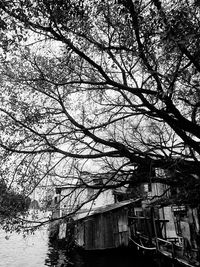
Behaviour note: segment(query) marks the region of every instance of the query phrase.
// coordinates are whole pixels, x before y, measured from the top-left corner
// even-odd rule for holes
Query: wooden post
[[[175,246],[173,242],[172,243],[172,258],[174,261],[175,257]]]
[[[153,224],[153,225],[155,236],[156,248],[158,252],[159,248],[158,239],[156,238],[158,238],[157,234],[157,230],[155,220],[154,207],[151,207],[151,213]]]

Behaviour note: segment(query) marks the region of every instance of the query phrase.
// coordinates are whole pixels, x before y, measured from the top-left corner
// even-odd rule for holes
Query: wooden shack
[[[128,200],[120,202],[114,204],[105,206],[100,208],[94,209],[90,212],[86,211],[79,214],[74,217],[76,227],[75,232],[75,238],[78,245],[82,247],[86,250],[97,250],[115,248],[123,246],[128,246],[129,242],[129,233],[128,218],[128,214],[131,208],[135,201],[131,200]]]

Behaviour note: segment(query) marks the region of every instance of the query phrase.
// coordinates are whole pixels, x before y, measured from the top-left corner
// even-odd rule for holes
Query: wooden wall
[[[77,221],[76,234],[76,238],[77,242],[80,246],[84,246],[85,250],[103,249],[114,248],[121,246],[127,246],[129,241],[128,218],[128,210],[123,208],[124,209],[120,209],[99,214],[94,215],[79,221]]]

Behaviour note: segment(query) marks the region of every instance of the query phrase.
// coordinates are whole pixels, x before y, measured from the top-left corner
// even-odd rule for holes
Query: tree
[[[187,201],[191,201],[191,193],[199,191],[200,164],[199,159],[200,150],[199,141],[200,136],[199,113],[200,104],[199,91],[200,54],[199,39],[200,9],[197,1],[174,1],[142,0],[138,1],[126,0],[113,1],[87,0],[48,1],[44,0],[19,0],[15,1],[1,0],[0,5],[1,19],[0,24],[2,41],[1,82],[1,125],[0,130],[1,164],[6,176],[12,178],[11,185],[17,185],[26,195],[47,178],[57,177],[66,185],[69,181],[68,176],[73,175],[81,178],[81,174],[86,171],[93,175],[100,173],[109,177],[103,188],[116,188],[126,184],[136,185],[150,180],[162,182],[188,193]],[[154,176],[155,168],[163,168],[169,174],[166,178]],[[9,163],[14,159],[16,164],[11,169]],[[53,46],[52,51],[46,47],[50,44]],[[196,205],[200,199],[197,194]]]
[[[23,220],[23,216],[26,212],[28,209],[30,202],[30,198],[26,198],[22,195],[18,193],[13,190],[8,189],[4,180],[0,180],[0,211],[1,225],[3,225],[4,230],[9,231],[20,231],[21,228],[24,224]]]

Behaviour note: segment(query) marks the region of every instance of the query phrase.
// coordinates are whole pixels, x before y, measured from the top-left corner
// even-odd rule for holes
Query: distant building
[[[37,200],[32,200],[29,206],[29,209],[35,210],[39,210],[40,208],[40,206]]]

